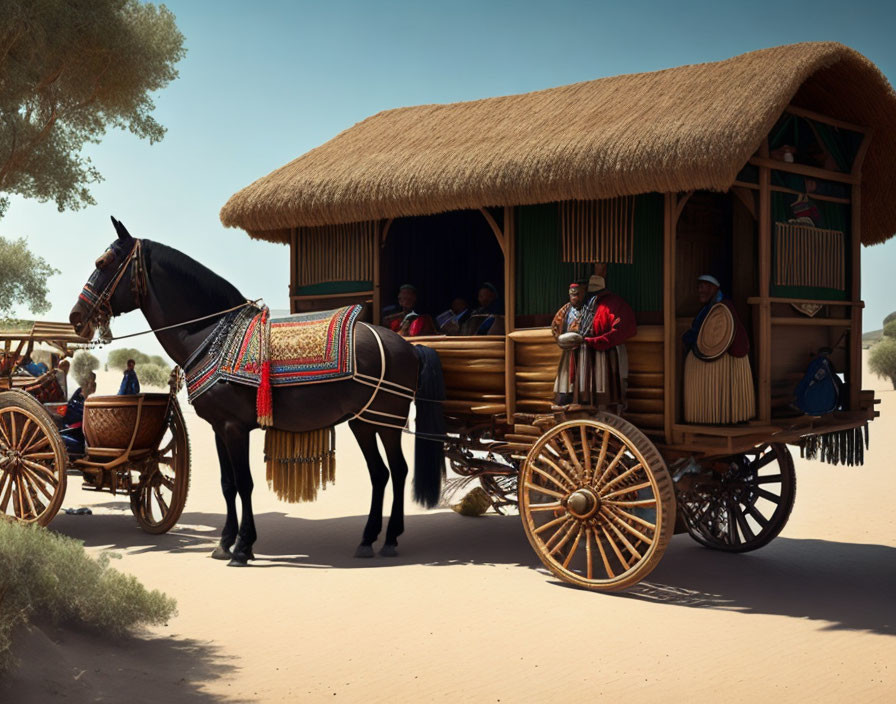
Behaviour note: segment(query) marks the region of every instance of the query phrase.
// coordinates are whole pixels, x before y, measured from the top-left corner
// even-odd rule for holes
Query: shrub
[[[884,337],[892,338],[896,338],[896,320],[892,320],[889,322],[885,323],[884,327],[882,332]]]
[[[29,621],[32,614],[37,614],[55,624],[64,623],[83,626],[115,636],[123,635],[139,625],[163,624],[177,612],[175,600],[156,590],[148,591],[137,579],[109,567],[109,554],[103,554],[96,561],[88,555],[80,542],[33,525],[26,525],[0,520],[0,673],[12,664],[10,648],[13,631],[18,626]]]
[[[136,369],[141,386],[147,386],[159,388],[163,388],[167,387],[171,369],[165,366],[151,363],[141,365]]]
[[[881,378],[888,378],[896,390],[896,339],[888,337],[882,340],[871,348],[869,359],[869,368],[875,375]]]
[[[883,323],[885,327],[889,322],[896,320],[896,311],[895,311],[889,314],[884,318]]]
[[[126,368],[128,359],[133,359],[137,365],[154,364],[158,366],[164,367],[168,364],[164,358],[158,355],[148,355],[133,348],[121,348],[109,352],[107,363],[109,367],[122,371]]]
[[[89,352],[85,350],[78,350],[75,354],[72,360],[70,370],[71,375],[79,386],[83,387],[89,377],[90,373],[98,369],[100,365],[99,359]]]

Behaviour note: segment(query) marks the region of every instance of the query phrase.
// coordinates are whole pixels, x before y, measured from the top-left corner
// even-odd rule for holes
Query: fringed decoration
[[[269,486],[279,499],[290,503],[311,502],[317,498],[318,491],[335,482],[335,431],[334,426],[318,430],[300,433],[292,433],[274,429],[267,429],[265,437],[266,478]]]
[[[560,203],[562,253],[561,262],[633,263],[635,196],[624,196],[610,199],[564,201]]]
[[[819,435],[813,435],[805,437],[800,440],[800,457],[811,460],[818,460],[825,463],[835,465],[860,466],[864,464],[864,452],[869,446],[869,429],[867,423],[862,426],[845,430]]]
[[[748,357],[736,358],[726,353],[714,360],[704,361],[691,354],[686,357],[684,375],[684,418],[687,423],[730,424],[748,420],[755,415],[755,398],[752,374]]]
[[[260,356],[262,361],[260,384],[257,393],[257,421],[260,427],[267,428],[273,425],[273,408],[271,384],[271,363],[269,351],[269,311],[266,306],[262,312],[261,322],[262,330],[262,348]]]
[[[776,222],[775,253],[776,266],[775,281],[776,285],[810,286],[826,287],[841,290],[845,289],[845,241],[843,231],[821,229],[811,225]]]

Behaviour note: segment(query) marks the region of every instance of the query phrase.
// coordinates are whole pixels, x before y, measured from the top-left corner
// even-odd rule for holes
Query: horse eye
[[[107,267],[114,259],[114,254],[111,250],[107,250],[96,260],[95,265],[97,269],[103,269]]]

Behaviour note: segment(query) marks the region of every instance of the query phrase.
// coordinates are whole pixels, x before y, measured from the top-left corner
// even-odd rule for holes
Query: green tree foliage
[[[890,321],[885,323],[883,329],[883,336],[890,338],[896,338],[896,319]]]
[[[886,317],[885,316],[883,323],[885,327],[888,323],[892,321],[896,321],[896,311],[889,313]]]
[[[876,375],[881,378],[888,378],[896,390],[896,340],[890,337],[886,337],[871,348],[869,359],[869,368]]]
[[[16,305],[25,304],[33,314],[46,313],[51,307],[47,299],[47,279],[58,271],[42,258],[33,254],[28,248],[25,239],[9,240],[0,237],[0,318],[9,317]]]
[[[80,151],[85,143],[98,143],[109,127],[123,128],[153,143],[163,138],[165,129],[151,116],[155,106],[151,97],[179,75],[173,66],[185,55],[184,38],[177,28],[173,14],[163,5],[142,4],[136,0],[0,0],[0,193],[15,194],[42,201],[53,200],[60,211],[94,203],[87,186],[102,179],[97,169]],[[0,216],[8,204],[8,199],[0,198]]]
[[[153,364],[162,367],[166,367],[167,363],[165,359],[158,355],[148,355],[133,348],[120,348],[109,352],[107,363],[110,368],[123,371],[129,359],[133,359],[137,365],[142,366],[142,365]]]
[[[100,361],[92,354],[84,350],[78,350],[75,354],[72,360],[70,371],[78,386],[83,387],[86,383],[90,374],[100,367]]]
[[[138,378],[141,385],[158,388],[163,388],[167,387],[171,369],[161,365],[150,363],[140,365],[137,369]]]
[[[12,663],[10,648],[17,627],[31,619],[32,615],[39,616],[42,622],[83,625],[113,636],[119,636],[142,624],[163,624],[176,613],[176,601],[157,590],[148,591],[137,579],[109,567],[109,554],[104,554],[96,561],[84,551],[83,543],[39,527],[0,520],[0,593],[2,600],[0,611],[0,676]]]

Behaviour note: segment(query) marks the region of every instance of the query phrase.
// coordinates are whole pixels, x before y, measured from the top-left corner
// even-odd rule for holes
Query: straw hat
[[[700,329],[697,341],[697,349],[702,357],[709,360],[717,358],[726,352],[733,340],[735,329],[734,319],[731,312],[727,306],[721,302],[714,305],[706,316]]]

